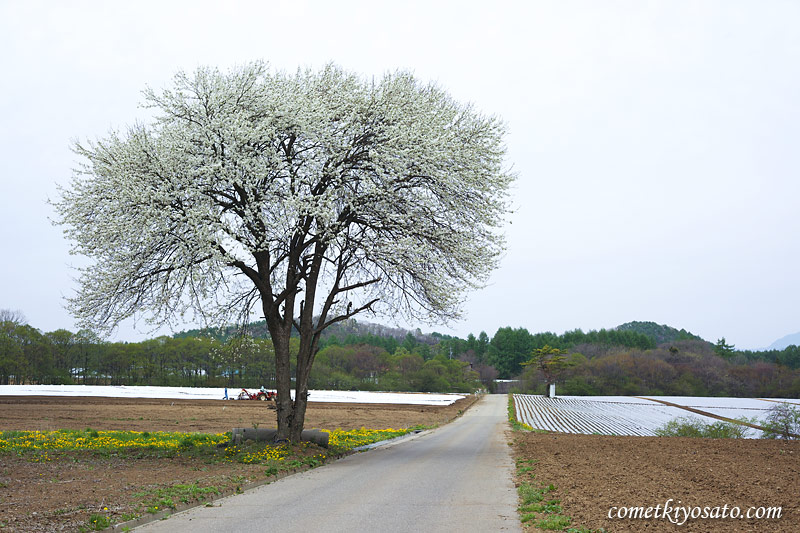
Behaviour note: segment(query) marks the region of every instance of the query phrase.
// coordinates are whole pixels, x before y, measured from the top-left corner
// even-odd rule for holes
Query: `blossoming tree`
[[[153,120],[95,141],[73,145],[82,163],[54,205],[75,253],[94,259],[81,273],[78,290],[68,306],[83,324],[111,329],[130,316],[142,316],[153,324],[173,323],[191,311],[208,323],[248,319],[255,309],[264,314],[273,343],[276,361],[278,438],[300,440],[308,397],[308,379],[323,329],[366,310],[413,319],[443,321],[456,317],[466,291],[483,285],[505,244],[500,231],[513,175],[503,167],[503,125],[497,118],[483,116],[433,85],[423,85],[407,72],[388,74],[379,81],[367,81],[332,64],[319,71],[273,72],[263,63],[252,63],[226,73],[203,67],[191,75],[178,73],[170,90],[144,92],[145,106],[153,110]],[[293,330],[300,334],[295,373],[292,377],[289,342]]]

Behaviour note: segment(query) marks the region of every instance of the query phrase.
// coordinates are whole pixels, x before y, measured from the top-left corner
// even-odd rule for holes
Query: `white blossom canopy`
[[[170,91],[145,90],[145,106],[156,111],[152,124],[136,124],[123,134],[115,132],[97,141],[73,145],[83,162],[55,205],[66,234],[74,243],[73,252],[95,260],[81,271],[78,291],[68,305],[85,326],[112,328],[123,319],[145,312],[150,323],[168,323],[190,311],[215,324],[237,312],[245,318],[260,299],[264,309],[300,318],[305,303],[317,319],[316,330],[367,309],[416,319],[443,321],[456,317],[467,291],[482,286],[499,259],[504,243],[501,231],[513,174],[504,168],[503,123],[456,102],[437,86],[421,84],[406,72],[388,74],[379,81],[368,81],[331,65],[318,72],[273,73],[264,63],[253,63],[226,73],[203,67],[190,76],[179,72]]]

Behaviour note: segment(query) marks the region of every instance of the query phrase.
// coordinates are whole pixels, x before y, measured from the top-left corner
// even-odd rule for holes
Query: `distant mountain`
[[[793,334],[787,335],[777,340],[770,345],[766,350],[782,350],[791,345],[800,346],[800,332],[798,332]]]
[[[704,340],[697,336],[683,329],[679,330],[675,328],[665,325],[660,325],[653,322],[643,322],[633,321],[619,326],[615,329],[622,331],[631,331],[645,335],[651,338],[658,344],[666,343],[681,340]]]

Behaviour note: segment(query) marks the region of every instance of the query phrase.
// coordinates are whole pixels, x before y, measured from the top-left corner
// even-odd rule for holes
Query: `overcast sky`
[[[73,267],[83,263],[72,255],[46,200],[57,196],[56,184],[67,185],[77,158],[69,149],[71,139],[96,139],[141,117],[141,90],[168,86],[175,72],[209,64],[224,69],[260,58],[285,71],[332,62],[369,77],[399,69],[411,70],[423,81],[433,80],[459,100],[503,118],[509,126],[507,163],[518,173],[512,222],[507,228],[508,252],[488,287],[469,296],[464,319],[448,328],[414,323],[424,331],[435,330],[463,336],[506,326],[525,327],[531,332],[610,328],[631,320],[652,321],[686,329],[713,341],[723,336],[739,348],[760,348],[800,327],[800,1],[631,1],[405,2],[346,1],[178,2],[47,2],[0,0],[0,308],[20,310],[39,330],[77,329],[62,300],[75,290]],[[144,339],[147,330],[124,323],[114,340]]]

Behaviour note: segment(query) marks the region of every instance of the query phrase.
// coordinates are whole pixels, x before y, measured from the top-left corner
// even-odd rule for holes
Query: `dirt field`
[[[800,531],[800,441],[636,437],[525,433],[515,432],[512,437],[516,456],[535,460],[532,471],[537,481],[557,486],[552,498],[560,499],[564,514],[573,518],[573,526],[617,532],[665,531],[716,532],[740,531],[793,532]],[[782,507],[782,518],[769,520],[725,519],[690,520],[683,526],[672,525],[667,519],[607,519],[611,507],[662,505],[671,498],[671,506],[740,506],[744,512],[751,506]]]
[[[211,433],[230,431],[233,427],[252,427],[256,423],[262,428],[276,428],[275,411],[268,408],[268,402],[252,401],[192,400],[54,397],[21,397],[0,396],[0,430],[39,430],[75,429],[202,432]],[[336,429],[357,429],[364,427],[373,429],[404,428],[420,425],[437,425],[450,419],[460,410],[464,409],[465,399],[448,406],[432,406],[309,402],[305,428]]]
[[[551,497],[560,499],[564,514],[573,518],[572,526],[611,531],[766,531],[791,532],[800,530],[800,442],[741,440],[711,440],[646,437],[616,437],[508,432],[516,456],[534,460],[534,479],[558,487]],[[230,489],[267,478],[262,466],[237,463],[203,464],[186,459],[126,459],[102,456],[73,462],[66,458],[40,464],[0,453],[0,531],[78,531],[93,513],[107,514],[118,520],[131,510],[132,495],[149,487],[193,483]],[[274,413],[261,402],[27,397],[0,397],[0,430],[114,429],[222,432],[235,427],[274,427]],[[467,408],[468,400],[446,407],[311,403],[306,427],[341,429],[404,427],[445,423]],[[782,506],[784,515],[779,520],[692,520],[680,527],[663,520],[610,520],[606,517],[611,506],[655,506],[673,498],[672,505],[709,506]]]
[[[69,456],[48,462],[34,463],[27,459],[0,453],[0,531],[77,531],[86,526],[92,514],[111,516],[117,522],[123,521],[125,515],[135,511],[133,494],[156,487],[196,483],[201,486],[214,486],[229,491],[268,478],[261,466],[241,463],[205,464],[186,459],[132,459],[81,456],[80,460],[71,460]],[[230,431],[234,427],[275,427],[275,411],[258,401],[170,400],[50,397],[0,397],[0,430],[40,430],[73,429],[204,432],[211,433]],[[306,428],[339,429],[380,429],[442,424],[453,418],[470,405],[474,398],[466,398],[446,407],[436,406],[310,403],[306,420]]]

